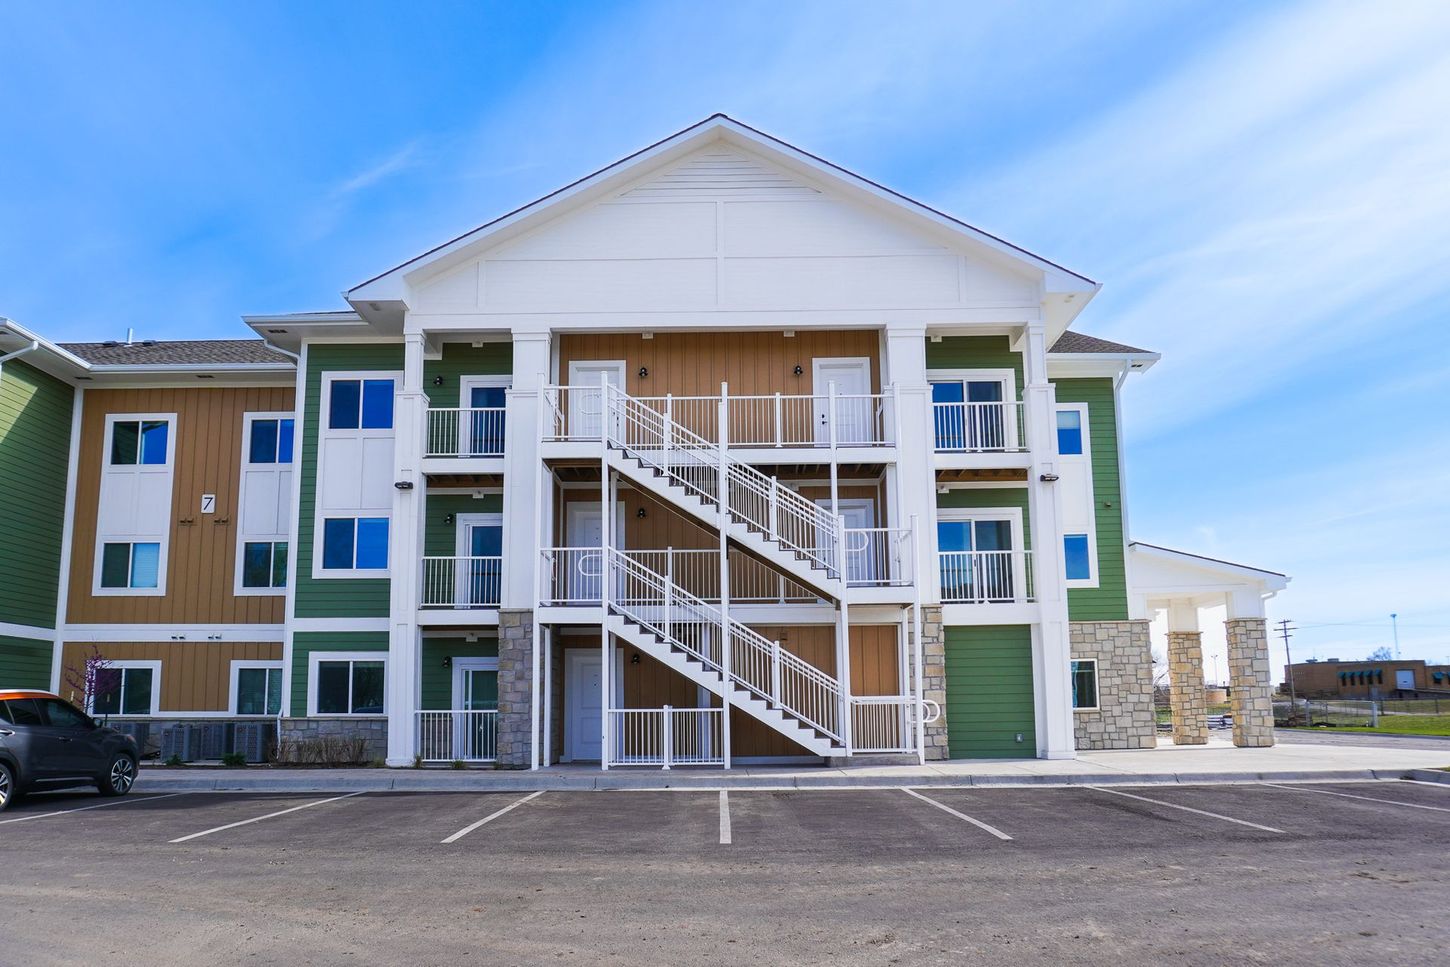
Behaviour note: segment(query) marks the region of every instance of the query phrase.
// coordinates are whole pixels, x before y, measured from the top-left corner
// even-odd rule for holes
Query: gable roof
[[[1058,338],[1049,351],[1050,353],[1069,354],[1128,354],[1157,355],[1151,351],[1134,347],[1078,332],[1066,331]]]
[[[452,257],[506,231],[531,226],[553,216],[543,214],[567,203],[579,203],[601,196],[639,176],[649,166],[663,166],[713,139],[731,140],[786,166],[808,171],[811,176],[849,192],[893,205],[896,209],[950,231],[978,245],[1035,266],[1050,277],[1046,291],[1085,292],[1090,300],[1100,286],[1093,280],[1005,240],[722,114],[718,113],[561,188],[406,261],[345,291],[344,297],[354,304],[402,301],[402,278],[433,263],[451,264]]]
[[[145,340],[127,343],[113,341],[99,342],[61,343],[60,347],[93,366],[246,366],[291,367],[292,361],[286,356],[266,347],[261,339],[215,339],[211,340]]]

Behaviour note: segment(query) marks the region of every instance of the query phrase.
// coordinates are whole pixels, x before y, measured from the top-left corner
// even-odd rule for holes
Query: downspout
[[[1121,372],[1113,380],[1115,430],[1119,492],[1119,508],[1122,525],[1123,557],[1124,575],[1128,601],[1128,619],[1134,620],[1134,607],[1133,580],[1130,550],[1131,538],[1129,524],[1124,441],[1123,436],[1123,414],[1120,391],[1132,369],[1130,362],[1124,362]],[[1141,615],[1147,618],[1151,619],[1151,615]]]
[[[274,344],[265,338],[262,339],[264,348],[288,357],[296,364],[300,364],[300,354],[291,352],[280,347]]]

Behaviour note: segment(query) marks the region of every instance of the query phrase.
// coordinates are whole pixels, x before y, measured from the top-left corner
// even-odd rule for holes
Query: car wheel
[[[101,778],[98,784],[101,795],[120,796],[129,792],[137,776],[137,764],[135,759],[123,753],[118,753],[112,759],[108,768]]]
[[[0,811],[4,810],[15,799],[17,792],[17,785],[13,771],[6,763],[0,762]]]

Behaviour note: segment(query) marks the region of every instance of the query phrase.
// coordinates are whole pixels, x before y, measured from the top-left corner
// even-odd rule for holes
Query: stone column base
[[[498,668],[498,707],[496,769],[526,769],[532,766],[532,699],[533,612],[530,608],[499,611]]]
[[[1234,745],[1242,747],[1269,747],[1274,745],[1271,674],[1267,646],[1266,622],[1261,618],[1231,619],[1225,622],[1230,676]]]
[[[937,721],[924,727],[925,756],[927,760],[944,760],[949,758],[948,736],[946,717],[946,686],[945,635],[942,623],[942,609],[938,606],[924,606],[922,610],[922,645],[923,661],[922,678],[923,698],[936,702],[943,710]]]
[[[1075,744],[1078,750],[1133,749],[1153,748],[1156,744],[1156,726],[1153,699],[1152,658],[1148,621],[1070,622],[1069,627],[1071,659],[1097,659],[1098,709],[1091,711],[1073,711]]]
[[[1209,735],[1208,731],[1205,686],[1200,632],[1168,632],[1168,662],[1174,743],[1179,745],[1207,744]]]

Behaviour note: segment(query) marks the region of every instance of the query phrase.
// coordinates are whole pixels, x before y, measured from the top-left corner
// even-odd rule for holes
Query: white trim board
[[[57,629],[53,629],[5,622],[0,622],[0,636],[54,642],[58,637]]]
[[[314,651],[308,654],[307,717],[315,717],[322,715],[329,718],[378,718],[380,713],[340,713],[336,712],[318,713],[317,708],[318,665],[322,662],[381,662],[383,666],[383,716],[388,715],[388,690],[387,685],[389,652],[385,650],[371,651]],[[349,683],[349,705],[352,699],[350,678]]]
[[[58,639],[68,642],[158,642],[172,640],[184,640],[198,643],[217,642],[282,642],[286,634],[286,625],[215,624],[211,625],[130,624],[75,624],[64,626],[57,634]]]

